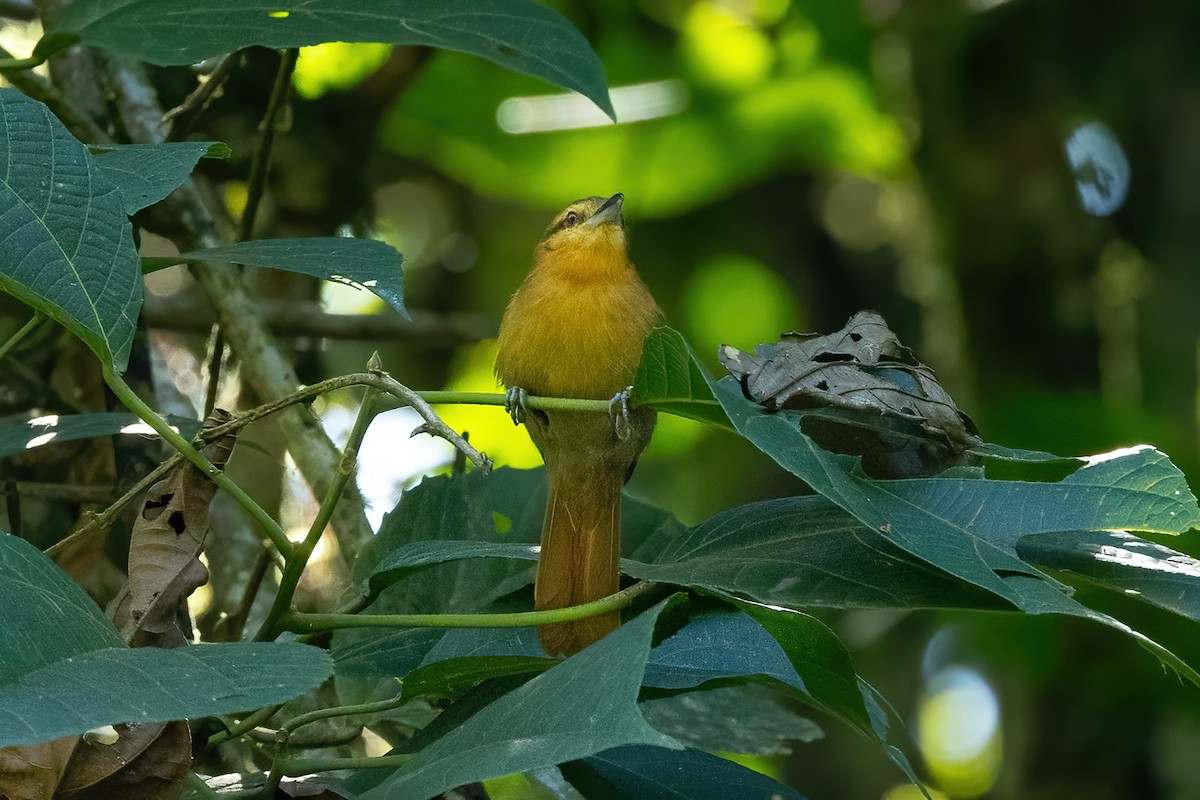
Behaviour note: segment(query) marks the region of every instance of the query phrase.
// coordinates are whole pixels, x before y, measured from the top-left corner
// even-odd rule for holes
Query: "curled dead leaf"
[[[974,423],[960,410],[926,365],[901,343],[878,312],[864,311],[855,314],[841,331],[828,335],[787,333],[775,344],[759,344],[751,354],[726,345],[718,352],[722,364],[741,384],[745,396],[772,412],[788,410],[806,411],[800,422],[803,432],[827,450],[861,456],[864,471],[875,477],[892,478],[926,475],[968,463],[965,451],[981,443]]]

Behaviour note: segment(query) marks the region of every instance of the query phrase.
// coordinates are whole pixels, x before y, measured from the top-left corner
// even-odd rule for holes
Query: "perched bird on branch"
[[[629,408],[629,391],[640,359],[644,340],[662,313],[629,260],[621,193],[608,198],[592,197],[574,202],[556,217],[537,246],[532,269],[507,306],[500,328],[496,375],[507,387],[509,411],[524,423],[547,466],[549,489],[535,590],[535,606],[540,610],[578,605],[612,594],[619,589],[620,494],[651,434],[657,417],[653,408]],[[539,638],[547,653],[569,655],[587,646],[618,627],[618,611],[601,616],[539,627]],[[611,414],[581,411],[525,409],[527,395],[585,399],[611,400]]]

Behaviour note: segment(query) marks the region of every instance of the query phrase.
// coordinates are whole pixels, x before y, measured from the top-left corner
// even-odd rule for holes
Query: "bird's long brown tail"
[[[547,509],[541,539],[541,552],[535,588],[535,606],[538,610],[555,609],[590,602],[616,592],[619,586],[620,526],[620,492],[625,476],[619,470],[604,466],[594,467],[584,474],[578,463],[550,469]],[[537,633],[543,647],[549,655],[572,655],[617,628],[620,621],[619,611],[574,621],[540,626]]]

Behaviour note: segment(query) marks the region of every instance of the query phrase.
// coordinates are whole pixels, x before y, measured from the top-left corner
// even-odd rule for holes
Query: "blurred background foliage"
[[[289,129],[279,137],[263,229],[268,236],[350,232],[383,238],[405,254],[407,300],[421,324],[393,341],[292,336],[305,381],[357,369],[377,347],[388,370],[411,387],[495,391],[493,339],[505,303],[527,270],[534,244],[551,216],[576,197],[625,192],[634,259],[667,316],[714,369],[719,343],[748,348],[788,330],[832,331],[858,309],[876,308],[940,378],[990,442],[1073,455],[1150,441],[1194,478],[1200,475],[1200,323],[1194,309],[1200,296],[1200,73],[1195,44],[1200,5],[1159,0],[908,0],[563,0],[553,3],[580,27],[605,62],[620,122],[614,126],[584,100],[466,55],[337,43],[301,51]],[[899,707],[938,788],[954,798],[1200,798],[1200,698],[1125,639],[1082,623],[986,614],[851,612],[829,616],[865,676]],[[735,436],[665,415],[629,489],[693,523],[732,505],[806,490]],[[916,798],[868,743],[834,724],[824,737],[760,768],[774,770],[813,798]],[[195,132],[233,145],[233,160],[201,165],[222,189],[231,217],[238,213],[257,126],[278,59],[274,53],[254,50]],[[362,482],[377,521],[405,486],[448,466],[451,455],[439,442],[405,438],[412,421],[401,410],[381,417],[366,442]],[[157,386],[193,415],[203,398],[204,329],[164,314],[153,324],[163,376]],[[499,408],[444,408],[446,418],[503,465],[534,466],[538,454]],[[291,277],[262,280],[264,298],[321,300],[327,313],[392,314],[369,295]],[[151,275],[151,305],[192,297],[185,272]],[[177,102],[194,84],[182,70],[157,75],[165,103]],[[331,429],[347,428],[353,412],[350,395],[319,404]],[[1198,648],[1148,616],[1144,628],[1197,663]]]

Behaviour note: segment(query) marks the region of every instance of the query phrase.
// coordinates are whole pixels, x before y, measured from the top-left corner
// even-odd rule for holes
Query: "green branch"
[[[40,310],[35,310],[33,317],[4,342],[0,347],[0,360],[3,360],[25,337],[36,329],[47,318]]]
[[[527,612],[488,614],[423,614],[379,615],[293,612],[285,622],[285,629],[297,633],[310,633],[348,628],[389,627],[476,628],[535,626],[573,621],[600,615],[621,609],[631,604],[635,598],[656,588],[656,583],[642,581],[616,593],[588,603],[564,608]]]
[[[236,483],[229,478],[222,470],[211,463],[207,458],[136,394],[109,363],[103,365],[104,380],[125,406],[135,413],[207,477],[228,493],[250,515],[285,558],[291,554],[293,548],[279,524]]]
[[[295,591],[312,553],[326,528],[347,484],[356,473],[359,448],[370,424],[375,415],[374,406],[378,391],[372,387],[367,387],[359,411],[340,460],[338,468],[306,536],[302,542],[294,547],[287,557],[279,588],[267,616],[255,637],[255,641],[267,641],[275,639],[283,629],[281,624],[288,614]],[[372,362],[378,361],[378,353],[372,356]]]

